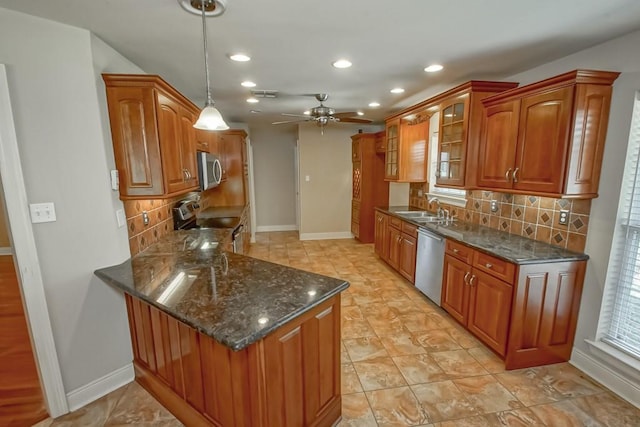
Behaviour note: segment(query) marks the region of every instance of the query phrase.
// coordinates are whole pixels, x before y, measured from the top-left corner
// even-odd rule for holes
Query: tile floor
[[[567,363],[505,372],[503,363],[438,307],[434,305],[374,255],[372,245],[364,245],[352,240],[300,241],[296,232],[258,233],[257,243],[251,246],[250,256],[348,280],[352,286],[342,294],[342,379],[343,419],[340,426],[569,426],[640,426],[640,410],[620,399],[588,378],[580,371]],[[55,420],[45,420],[37,427],[62,426],[177,426],[182,425],[136,383],[131,383],[84,408]]]

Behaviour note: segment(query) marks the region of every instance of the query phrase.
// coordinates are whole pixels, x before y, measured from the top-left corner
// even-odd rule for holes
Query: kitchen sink
[[[240,221],[240,217],[233,216],[231,217],[223,217],[203,218],[199,218],[197,222],[198,225],[203,228],[234,228],[238,225]]]
[[[414,219],[417,218],[435,218],[437,217],[433,214],[429,212],[425,211],[396,211],[394,213],[403,217]]]

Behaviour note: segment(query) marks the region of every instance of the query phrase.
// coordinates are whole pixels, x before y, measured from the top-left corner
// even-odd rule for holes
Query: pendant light
[[[230,129],[228,125],[227,125],[219,111],[215,107],[211,92],[210,80],[208,64],[207,39],[206,26],[205,4],[208,0],[201,0],[202,21],[203,29],[204,51],[204,58],[206,82],[207,94],[207,99],[205,105],[193,127],[199,129],[213,131]]]

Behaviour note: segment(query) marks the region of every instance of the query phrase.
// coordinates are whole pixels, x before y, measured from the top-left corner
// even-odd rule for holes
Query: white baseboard
[[[256,232],[268,232],[289,231],[295,231],[299,228],[295,225],[269,225],[267,226],[257,226],[256,228]]]
[[[134,380],[135,376],[133,364],[129,364],[89,383],[66,394],[69,408],[70,411],[74,411],[100,398],[124,385],[129,383]]]
[[[640,385],[631,381],[609,367],[597,359],[582,351],[574,347],[571,358],[569,363],[584,372],[622,398],[640,409]]]
[[[349,239],[353,238],[353,234],[350,232],[331,232],[327,233],[300,233],[299,240],[317,240],[338,239]]]

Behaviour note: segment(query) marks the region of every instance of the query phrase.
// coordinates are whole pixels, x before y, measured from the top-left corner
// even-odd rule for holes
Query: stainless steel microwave
[[[219,185],[221,181],[223,173],[222,164],[217,156],[204,152],[198,152],[197,155],[200,187],[202,191],[213,188]]]

